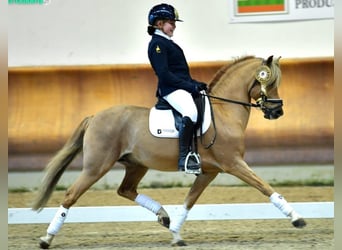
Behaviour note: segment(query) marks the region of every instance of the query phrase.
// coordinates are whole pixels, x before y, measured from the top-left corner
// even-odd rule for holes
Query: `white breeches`
[[[197,109],[192,96],[190,93],[182,89],[179,89],[163,97],[166,101],[184,117],[188,116],[194,123],[197,121]]]

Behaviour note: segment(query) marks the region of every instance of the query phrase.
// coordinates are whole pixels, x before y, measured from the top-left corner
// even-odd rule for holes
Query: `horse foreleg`
[[[204,190],[216,176],[217,176],[218,172],[213,172],[211,173],[205,173],[198,175],[189,192],[185,200],[184,205],[178,212],[175,216],[171,221],[170,226],[170,230],[173,236],[172,243],[171,241],[172,246],[187,246],[180,235],[181,228],[185,221],[190,210],[198,199]]]
[[[148,196],[143,194],[139,194],[137,191],[137,187],[139,183],[147,171],[147,168],[142,166],[130,166],[126,168],[125,176],[117,192],[121,196],[135,202],[141,206],[147,209],[152,212],[158,216],[158,221],[163,227],[169,228],[170,221],[169,216],[166,211],[159,202],[154,200]]]
[[[294,226],[298,228],[302,228],[306,226],[306,222],[305,221],[300,214],[297,213],[289,204],[285,199],[283,196],[276,192],[275,192],[269,197],[271,202],[281,211],[282,211],[284,215],[291,218],[291,222],[293,225]]]
[[[250,185],[254,187],[268,197],[273,204],[275,206],[286,216],[290,218],[292,223],[294,227],[300,228],[305,227],[306,223],[302,217],[302,216],[297,213],[293,208],[286,200],[283,196],[276,192],[274,190],[269,184],[256,175],[252,169],[241,159],[238,164],[227,172],[237,177],[245,182]]]

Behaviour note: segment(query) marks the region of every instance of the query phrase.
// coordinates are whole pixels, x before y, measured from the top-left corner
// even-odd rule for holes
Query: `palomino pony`
[[[212,110],[215,116],[215,125],[211,124],[209,129],[203,136],[203,141],[210,141],[217,132],[216,142],[209,148],[200,145],[198,149],[202,160],[202,173],[197,176],[185,200],[183,208],[175,218],[170,219],[166,211],[160,203],[145,195],[137,192],[138,184],[149,169],[164,171],[177,171],[178,145],[178,139],[156,138],[149,133],[149,109],[135,106],[122,106],[112,107],[84,119],[63,147],[52,159],[46,167],[46,173],[32,208],[36,210],[43,209],[63,173],[75,156],[83,150],[83,168],[78,178],[66,192],[64,200],[47,229],[47,235],[40,238],[40,246],[48,249],[54,237],[60,230],[71,206],[96,182],[110,170],[115,162],[120,162],[125,166],[126,174],[120,186],[117,191],[119,195],[137,203],[155,214],[159,223],[169,229],[173,236],[172,245],[182,246],[186,245],[180,235],[181,228],[187,217],[188,213],[204,190],[221,171],[235,176],[255,188],[268,197],[273,204],[286,216],[290,218],[293,225],[299,228],[303,227],[307,224],[302,217],[289,205],[287,201],[268,184],[254,173],[244,160],[244,135],[252,106],[251,99],[257,100],[255,106],[259,106],[267,119],[276,119],[283,115],[282,102],[278,94],[278,88],[281,78],[279,59],[275,59],[271,56],[266,60],[254,57],[245,57],[237,60],[230,65],[224,66],[218,71],[209,85],[208,96],[224,100],[213,103]]]

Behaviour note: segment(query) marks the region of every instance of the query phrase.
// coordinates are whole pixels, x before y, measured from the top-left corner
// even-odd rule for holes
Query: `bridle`
[[[212,105],[209,98],[245,106],[258,108],[262,110],[265,118],[270,119],[273,113],[281,112],[283,104],[283,99],[267,98],[267,87],[275,83],[276,78],[272,81],[274,77],[270,68],[265,60],[264,60],[262,64],[256,71],[255,75],[255,79],[251,87],[248,92],[249,96],[251,96],[251,90],[259,84],[260,86],[260,98],[256,99],[256,103],[246,102],[239,101],[220,97],[211,95],[206,93],[204,90],[200,95],[208,97],[210,105],[211,112],[213,125],[215,133],[213,138],[211,142],[204,148],[209,149],[214,143],[216,139],[216,128],[213,110],[212,109]],[[202,135],[200,140],[203,146],[202,139]],[[270,106],[267,104],[275,104]]]
[[[254,87],[256,83],[260,83],[260,96],[256,101],[257,104],[264,114],[264,117],[269,119],[273,113],[278,112],[282,109],[283,103],[282,99],[271,99],[267,97],[267,87],[273,85],[271,84],[275,84],[275,79],[272,72],[270,68],[266,63],[264,60],[263,63],[257,70],[255,76],[255,80],[250,90],[249,91],[249,97],[251,91]],[[266,104],[275,104],[273,105],[268,105]],[[273,82],[272,78],[274,78]]]
[[[250,103],[220,97],[211,95],[206,93],[202,93],[200,94],[210,98],[219,100],[225,102],[233,103],[249,107],[261,108],[260,109],[264,110],[268,109],[273,110],[273,108],[267,108],[265,107],[265,103],[270,103],[279,104],[274,108],[282,107],[283,103],[282,99],[271,99],[267,97],[267,87],[275,83],[273,82],[275,81],[269,82],[272,78],[272,73],[270,68],[263,61],[263,63],[257,70],[255,74],[255,79],[251,87],[248,92],[249,96],[251,96],[251,92],[253,88],[257,86],[257,84],[260,84],[260,96],[256,101],[256,103],[254,103],[248,102]]]

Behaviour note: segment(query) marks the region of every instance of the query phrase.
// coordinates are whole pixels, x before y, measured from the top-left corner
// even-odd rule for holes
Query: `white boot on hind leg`
[[[52,241],[54,237],[54,235],[48,234],[46,236],[40,237],[40,244],[39,242],[40,248],[44,249],[48,249],[51,244]]]
[[[54,237],[60,230],[62,226],[63,225],[68,213],[68,209],[65,208],[61,205],[56,213],[47,230],[47,235],[40,238],[40,244],[39,242],[40,247],[44,249],[48,249]]]

